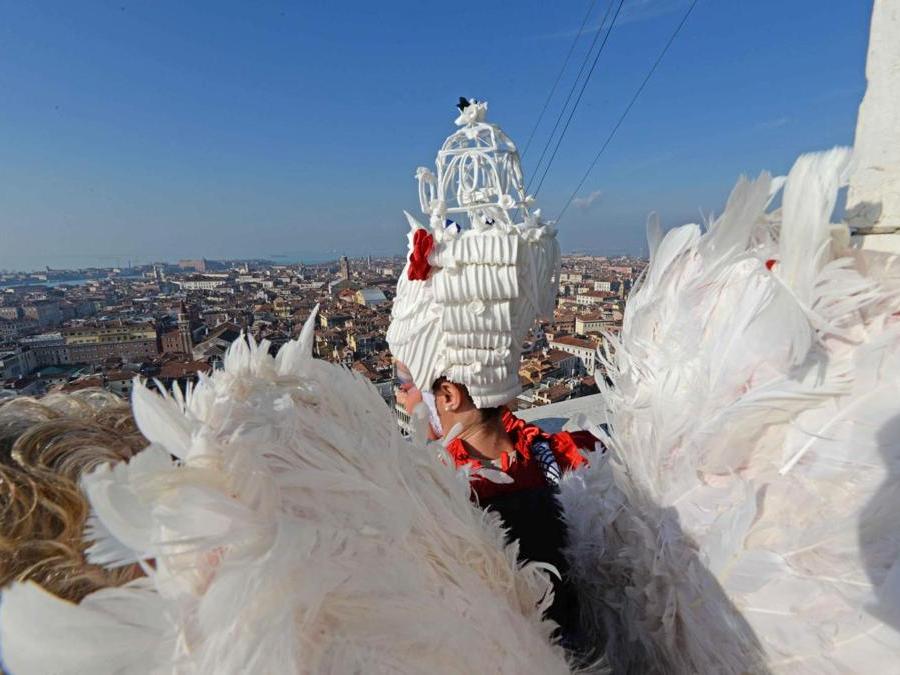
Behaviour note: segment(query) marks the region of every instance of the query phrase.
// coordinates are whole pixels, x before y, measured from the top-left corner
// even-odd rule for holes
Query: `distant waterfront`
[[[276,266],[296,266],[301,265],[315,267],[337,263],[340,255],[333,253],[314,253],[300,254],[293,252],[282,254],[273,254],[265,258],[251,258],[218,260],[204,259],[219,266],[210,271],[223,268],[234,268],[245,263],[254,268]],[[8,288],[35,285],[54,287],[65,285],[81,286],[93,281],[104,281],[111,277],[77,277],[65,280],[57,279],[50,281],[35,279],[3,279],[4,275],[8,276],[32,274],[44,274],[44,268],[29,271],[14,272],[7,270],[0,271],[0,288]],[[370,257],[375,260],[402,260],[406,255],[402,253],[391,253],[393,254],[350,256],[350,260],[365,260]],[[92,270],[100,272],[112,270],[114,268],[53,268],[52,273],[76,273]],[[122,279],[140,279],[141,275],[120,275],[111,278]],[[174,267],[174,262],[153,263],[162,264],[170,268]],[[150,271],[149,265],[143,265],[140,269]]]
[[[76,279],[53,281],[43,282],[43,285],[47,285],[49,287],[55,287],[63,285],[83,285],[89,282],[93,281],[97,281],[100,279],[92,278],[80,278]]]
[[[81,286],[90,282],[105,281],[110,279],[106,277],[100,278],[79,278],[63,280],[45,281],[47,280],[34,280],[18,281],[6,283],[0,282],[0,288],[13,288],[19,286],[38,286],[57,287],[65,285]],[[113,279],[132,280],[143,278],[138,275],[132,275],[130,276],[120,276],[112,277]]]

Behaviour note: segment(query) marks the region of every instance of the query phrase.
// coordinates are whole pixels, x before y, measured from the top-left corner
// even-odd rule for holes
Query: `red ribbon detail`
[[[433,248],[434,242],[432,234],[423,228],[415,230],[412,250],[409,256],[408,278],[411,280],[426,280],[431,269],[427,259]]]

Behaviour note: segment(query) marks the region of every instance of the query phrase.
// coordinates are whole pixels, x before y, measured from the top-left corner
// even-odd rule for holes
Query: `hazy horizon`
[[[208,261],[235,261],[264,260],[272,264],[293,265],[302,264],[315,265],[337,261],[342,255],[346,255],[352,260],[363,260],[368,256],[384,259],[405,257],[406,251],[398,249],[395,253],[377,254],[364,253],[355,255],[350,253],[332,252],[296,257],[278,254],[266,256],[230,256],[218,258],[204,255],[191,255],[178,258],[143,260],[133,259],[126,256],[97,256],[94,261],[81,264],[66,262],[58,264],[45,264],[37,267],[17,269],[0,267],[0,273],[45,273],[48,267],[51,271],[76,271],[81,270],[136,267],[156,263],[176,264],[181,260],[191,260],[204,259]],[[583,249],[574,249],[562,252],[563,257],[575,255],[589,255],[593,256],[646,258],[646,252],[635,252],[637,253],[591,251]]]

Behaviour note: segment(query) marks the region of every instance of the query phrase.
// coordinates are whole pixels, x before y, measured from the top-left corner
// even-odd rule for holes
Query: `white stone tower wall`
[[[900,233],[884,238],[873,235],[900,232],[900,0],[874,0],[866,67],[867,89],[859,110],[854,146],[856,167],[851,177],[846,216],[847,223],[861,234],[866,235],[864,245],[900,251]]]

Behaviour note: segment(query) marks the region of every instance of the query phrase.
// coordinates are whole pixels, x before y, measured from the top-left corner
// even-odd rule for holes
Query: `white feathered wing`
[[[94,510],[89,558],[110,566],[141,562],[148,576],[137,584],[93,594],[74,607],[31,585],[18,585],[5,592],[0,607],[0,637],[5,663],[13,674],[105,672],[264,673],[431,672],[563,673],[568,670],[563,650],[548,639],[554,626],[540,617],[550,588],[547,576],[536,564],[519,568],[514,547],[505,547],[497,518],[471,505],[467,478],[441,462],[437,446],[403,440],[390,413],[372,386],[354,373],[311,357],[312,317],[299,341],[288,344],[272,359],[267,345],[237,340],[227,353],[223,369],[201,379],[192,392],[160,396],[138,385],[132,397],[136,419],[151,445],[128,464],[101,468],[83,481]]]
[[[582,589],[586,624],[619,672],[710,673],[778,672],[800,674],[896,672],[900,641],[900,379],[900,286],[896,258],[847,248],[848,237],[829,222],[850,158],[846,149],[800,157],[787,178],[780,210],[766,211],[780,183],[766,176],[738,183],[723,214],[705,232],[691,224],[649,239],[656,244],[644,279],[627,304],[622,332],[607,360],[612,386],[603,389],[607,408],[600,416],[610,425],[607,459],[567,478],[562,495],[570,528],[572,569]]]

